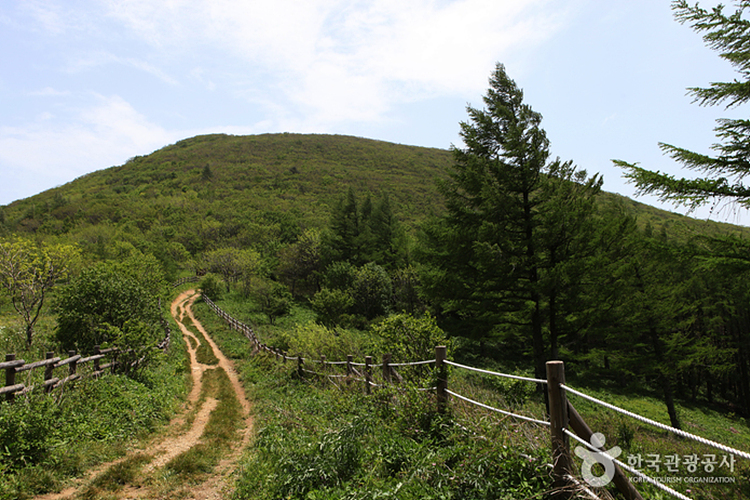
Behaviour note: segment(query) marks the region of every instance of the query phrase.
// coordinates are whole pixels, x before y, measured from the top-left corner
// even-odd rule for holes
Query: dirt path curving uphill
[[[36,500],[57,500],[78,498],[95,479],[128,458],[137,455],[144,455],[151,458],[142,468],[136,484],[128,484],[114,492],[107,492],[107,498],[133,499],[172,498],[203,500],[227,498],[231,488],[229,480],[242,452],[248,445],[253,428],[249,402],[232,364],[223,354],[194,315],[191,308],[199,294],[194,290],[188,290],[179,295],[171,305],[171,313],[178,325],[185,340],[190,359],[192,386],[185,405],[160,436],[143,449],[133,450],[127,456],[113,462],[101,465],[81,479],[73,486],[59,493],[36,497]],[[225,371],[241,406],[244,425],[240,430],[241,436],[240,442],[221,461],[201,484],[182,487],[165,494],[155,483],[161,468],[173,459],[199,443],[211,414],[219,403],[216,399],[208,397],[200,403],[203,375],[206,370],[216,369],[217,365],[208,365],[198,362],[197,350],[205,338],[218,361],[218,367]],[[201,335],[195,335],[186,324],[186,315]],[[189,428],[185,429],[190,415],[194,416]]]

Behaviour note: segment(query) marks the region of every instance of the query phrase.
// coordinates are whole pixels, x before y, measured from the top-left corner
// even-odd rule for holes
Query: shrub
[[[213,301],[217,301],[220,300],[223,294],[224,286],[221,279],[218,275],[211,273],[207,273],[201,280],[199,286],[203,294]]]

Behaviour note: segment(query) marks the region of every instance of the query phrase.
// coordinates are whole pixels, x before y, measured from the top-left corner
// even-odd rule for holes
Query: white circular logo
[[[590,485],[594,487],[603,487],[610,483],[614,477],[615,473],[615,464],[609,457],[600,452],[595,452],[578,445],[575,449],[575,454],[583,460],[581,471],[584,480]],[[606,442],[605,436],[599,432],[592,435],[590,442],[594,448],[602,448]],[[605,452],[612,458],[616,458],[621,454],[622,450],[616,446]],[[598,476],[594,475],[592,468],[595,463],[601,464],[604,468],[604,474]]]

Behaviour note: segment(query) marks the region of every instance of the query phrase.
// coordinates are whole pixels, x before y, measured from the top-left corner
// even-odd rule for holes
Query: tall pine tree
[[[635,184],[640,194],[655,194],[663,201],[669,201],[694,208],[709,202],[717,204],[723,201],[735,202],[750,209],[750,188],[743,183],[743,179],[750,173],[750,119],[719,119],[715,132],[721,142],[711,147],[718,154],[714,157],[660,142],[661,149],[672,158],[689,169],[705,175],[697,178],[677,178],[668,174],[650,171],[627,162],[615,160],[615,164],[625,169],[625,177]],[[700,105],[716,105],[726,103],[727,107],[737,106],[750,100],[750,20],[743,18],[744,11],[750,6],[750,0],[737,1],[737,9],[732,15],[725,15],[722,4],[709,11],[689,4],[684,0],[676,0],[671,3],[677,20],[683,23],[691,23],[694,30],[704,33],[704,41],[713,49],[721,51],[720,56],[730,62],[741,76],[741,80],[712,83],[709,88],[689,88],[689,92]]]
[[[480,338],[501,331],[513,331],[526,345],[531,344],[536,377],[544,378],[546,358],[545,320],[549,299],[550,281],[545,277],[573,256],[559,248],[555,258],[550,258],[550,251],[561,234],[553,234],[554,220],[580,219],[567,230],[564,238],[574,238],[578,227],[591,211],[574,209],[576,196],[591,197],[598,191],[599,179],[587,179],[585,173],[577,174],[569,163],[549,162],[549,141],[540,125],[542,117],[523,101],[523,94],[499,63],[490,80],[490,87],[484,99],[485,109],[467,108],[470,120],[460,125],[465,148],[453,148],[454,165],[441,189],[446,201],[447,213],[444,219],[426,228],[422,259],[424,289],[440,307],[440,315],[458,320],[453,325]],[[551,183],[578,183],[580,191],[553,188]]]

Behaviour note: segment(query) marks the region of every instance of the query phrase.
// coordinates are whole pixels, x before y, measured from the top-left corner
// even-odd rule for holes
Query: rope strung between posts
[[[389,366],[394,367],[412,366],[416,366],[436,363],[436,362],[435,358],[431,360],[420,361],[414,362],[392,363],[389,363]]]
[[[620,413],[663,430],[668,431],[683,437],[688,438],[728,453],[736,455],[746,459],[750,459],[750,453],[745,452],[734,449],[720,443],[712,441],[655,421],[623,409],[573,389],[561,383],[562,388],[571,393],[612,410]]]
[[[566,429],[562,429],[564,433],[587,447],[596,453],[597,453],[610,460],[629,472],[639,477],[643,480],[672,495],[681,500],[692,500],[692,499],[670,488],[656,480],[627,465],[611,456],[603,450],[598,449],[575,434]]]
[[[539,420],[529,417],[509,412],[492,407],[476,401],[446,389],[447,393],[462,400],[489,410],[516,418],[528,421],[542,425],[549,426],[551,422]]]
[[[546,380],[533,378],[500,373],[468,366],[457,363],[448,360],[444,360],[445,364],[465,369],[476,372],[497,376],[530,382],[546,384],[547,382]]]

